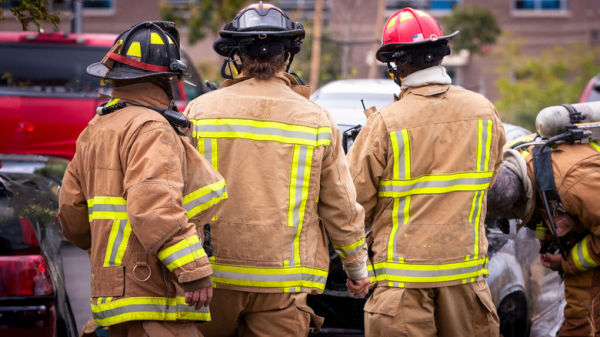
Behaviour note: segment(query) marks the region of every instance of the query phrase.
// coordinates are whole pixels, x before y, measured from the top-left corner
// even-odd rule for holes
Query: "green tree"
[[[43,31],[41,22],[46,21],[52,24],[55,29],[58,29],[58,24],[60,23],[60,19],[56,13],[53,13],[48,10],[48,4],[46,0],[21,0],[18,4],[10,5],[9,10],[21,24],[23,30],[27,30],[30,24],[34,24],[37,28],[38,31]],[[0,20],[4,20],[4,8],[6,4],[10,4],[10,0],[0,0]]]
[[[322,34],[322,42],[321,49],[318,86],[319,87],[325,83],[342,78],[341,59],[341,46],[337,43],[329,38],[330,34],[325,30]],[[310,64],[312,52],[312,47],[311,49],[313,38],[312,31],[307,31],[307,35],[302,44],[302,48],[298,55],[295,57],[291,70],[300,76],[304,81],[308,82],[308,77],[310,73]],[[307,25],[312,25],[312,22],[303,22]]]
[[[173,21],[179,26],[185,26],[189,29],[188,38],[189,43],[193,44],[197,41],[205,37],[208,32],[217,32],[222,28],[223,24],[230,21],[241,8],[251,2],[251,0],[190,0],[187,4],[175,6],[172,3],[164,1],[160,3],[160,8],[161,16],[164,20]]]
[[[482,54],[487,46],[494,44],[501,33],[501,30],[493,13],[486,9],[476,6],[469,6],[459,5],[452,10],[451,14],[445,17],[442,22],[444,24],[446,33],[451,33],[458,30],[461,33],[452,39],[452,44],[455,50],[467,49],[471,54]]]
[[[499,54],[500,61],[499,71],[504,75],[496,82],[501,97],[494,103],[500,113],[502,120],[535,130],[535,118],[540,110],[548,106],[577,102],[589,79],[600,72],[600,48],[591,48],[583,44],[576,44],[568,46],[559,46],[548,49],[534,56],[527,56],[523,51],[519,42],[506,45]]]

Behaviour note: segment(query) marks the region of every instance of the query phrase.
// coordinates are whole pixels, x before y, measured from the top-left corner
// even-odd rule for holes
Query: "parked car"
[[[0,32],[0,103],[0,153],[32,154],[63,157],[69,160],[74,155],[76,138],[95,113],[95,109],[102,100],[98,94],[110,94],[110,86],[86,73],[87,66],[102,59],[114,42],[116,35],[108,34],[77,34],[17,32]],[[188,81],[172,81],[176,101],[180,109],[185,108],[186,102],[207,91],[201,78],[196,71],[187,55],[183,52],[183,57],[192,76]]]
[[[526,228],[521,228],[518,232],[516,222],[500,221],[486,224],[486,236],[488,240],[489,270],[490,274],[487,280],[493,300],[501,320],[501,332],[503,336],[546,336],[555,335],[562,323],[562,310],[565,304],[563,282],[557,273],[541,266],[538,253],[540,245],[533,232]],[[379,109],[394,102],[394,95],[399,93],[399,87],[391,80],[344,80],[332,82],[322,87],[311,96],[312,100],[331,112],[342,133],[357,130],[356,125],[364,125],[366,121],[361,100],[369,100],[364,104],[367,108],[374,105]],[[310,296],[308,301],[318,315],[325,316],[325,326],[321,335],[331,336],[342,335],[362,335],[363,325],[362,309],[366,299],[353,298],[344,285],[346,277],[339,258],[330,249],[332,260],[326,289],[322,295]],[[531,133],[527,129],[503,123],[507,140],[512,140]],[[350,138],[348,148],[353,142]]]
[[[0,155],[0,336],[41,337],[71,337],[78,336],[77,328],[65,286],[60,248],[63,239],[57,218],[59,185],[53,180],[43,175],[54,176],[53,172],[57,172],[56,160],[51,164],[54,168],[36,164],[37,169],[30,165],[14,166],[17,161],[24,165],[27,160],[11,156]]]
[[[581,103],[595,101],[600,101],[600,74],[599,74],[590,79],[584,90],[584,91],[581,96],[579,102]]]

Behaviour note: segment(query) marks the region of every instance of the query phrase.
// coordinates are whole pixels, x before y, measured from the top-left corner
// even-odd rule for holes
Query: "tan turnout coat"
[[[403,89],[398,101],[371,115],[348,154],[348,159],[359,202],[365,209],[365,223],[372,228],[373,241],[372,246],[373,260],[369,266],[370,280],[384,286],[417,288],[447,286],[480,280],[487,272],[487,243],[484,227],[486,204],[486,192],[493,180],[502,158],[502,147],[505,142],[504,131],[494,106],[481,95],[447,84],[431,84]]]
[[[226,197],[224,180],[191,145],[186,137],[178,136],[166,120],[157,112],[146,108],[129,105],[106,115],[96,115],[78,138],[76,152],[66,171],[61,190],[59,215],[65,237],[80,248],[90,251],[91,267],[91,299],[92,314],[96,324],[106,326],[134,320],[211,320],[208,308],[197,310],[185,304],[182,285],[191,290],[201,285],[208,286],[211,267],[202,246],[202,239],[194,225],[207,223],[218,208],[213,206]],[[162,108],[167,108],[168,99],[164,92],[154,85],[143,83],[114,89],[112,104],[127,101]]]
[[[211,228],[215,256],[211,260],[214,272],[213,279],[215,287],[258,292],[319,292],[324,289],[329,263],[328,243],[330,239],[343,260],[346,270],[352,278],[366,277],[365,260],[363,209],[356,201],[356,196],[341,145],[340,132],[328,112],[308,100],[308,88],[297,85],[294,78],[283,72],[268,80],[242,77],[232,81],[227,81],[217,90],[201,96],[191,102],[185,113],[195,125],[194,136],[198,149],[227,180],[229,197],[213,222]]]

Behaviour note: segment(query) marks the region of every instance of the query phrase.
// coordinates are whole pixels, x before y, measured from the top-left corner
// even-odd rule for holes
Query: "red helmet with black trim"
[[[381,47],[377,50],[376,55],[377,60],[384,62],[392,61],[394,52],[400,49],[412,47],[416,47],[437,44],[447,44],[447,41],[459,33],[458,31],[446,36],[443,35],[440,27],[437,21],[427,13],[423,11],[410,8],[405,8],[400,10],[391,16],[386,23],[383,30]]]

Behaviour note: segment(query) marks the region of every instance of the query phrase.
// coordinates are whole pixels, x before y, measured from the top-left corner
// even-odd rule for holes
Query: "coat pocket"
[[[124,280],[125,266],[112,266],[110,267],[101,267],[92,269],[91,282],[91,297],[119,297],[124,295]]]
[[[365,312],[379,314],[392,317],[396,316],[400,308],[400,303],[405,290],[404,288],[377,287],[365,304],[364,309]]]

